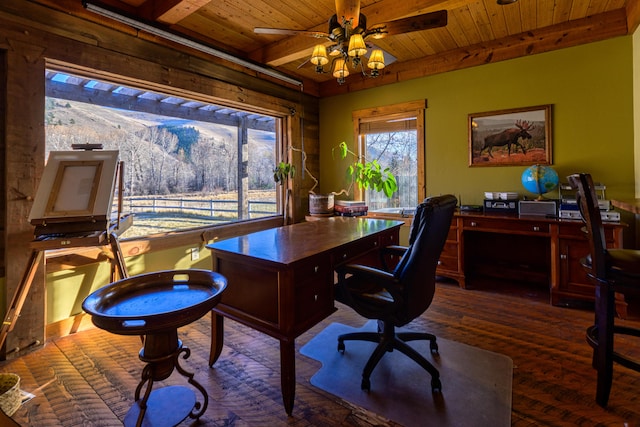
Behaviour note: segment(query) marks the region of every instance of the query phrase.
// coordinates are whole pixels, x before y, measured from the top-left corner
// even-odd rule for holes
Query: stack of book
[[[334,204],[334,211],[335,215],[340,216],[348,216],[353,217],[366,215],[368,211],[368,206],[363,201],[336,200]]]

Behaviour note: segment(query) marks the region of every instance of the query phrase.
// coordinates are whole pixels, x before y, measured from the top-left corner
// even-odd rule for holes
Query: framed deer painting
[[[552,143],[551,104],[531,107],[503,110],[472,114],[468,115],[468,138],[469,166],[502,166],[544,164],[548,165],[552,164]]]

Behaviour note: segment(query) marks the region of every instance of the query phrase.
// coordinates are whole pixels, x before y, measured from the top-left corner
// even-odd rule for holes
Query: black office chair
[[[432,301],[435,290],[435,275],[439,258],[448,234],[457,199],[452,194],[428,198],[416,208],[410,239],[411,243],[393,271],[389,272],[368,266],[351,264],[338,268],[338,282],[336,286],[336,299],[352,308],[363,317],[378,320],[378,332],[362,332],[343,334],[338,337],[338,351],[345,352],[344,340],[361,340],[379,343],[363,369],[361,389],[370,390],[370,375],[385,353],[397,349],[415,361],[432,375],[431,385],[433,392],[441,391],[442,387],[438,370],[420,354],[406,343],[406,341],[425,339],[430,341],[430,351],[437,354],[438,349],[435,335],[427,333],[396,333],[395,328],[404,326],[426,311]]]
[[[580,261],[595,287],[595,313],[594,324],[587,329],[586,340],[593,348],[593,366],[597,373],[596,402],[603,407],[607,406],[612,385],[613,361],[633,370],[640,371],[640,360],[635,360],[614,350],[614,338],[616,334],[640,337],[640,329],[623,326],[615,324],[615,293],[633,290],[640,291],[640,251],[625,249],[607,249],[603,227],[596,192],[590,175],[582,173],[569,176],[568,180],[571,186],[577,189],[577,201],[585,223],[590,247],[590,254]]]

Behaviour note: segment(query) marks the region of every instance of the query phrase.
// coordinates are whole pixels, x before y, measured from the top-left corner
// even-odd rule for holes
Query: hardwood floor
[[[595,372],[591,367],[591,350],[584,340],[585,330],[593,318],[588,310],[554,307],[548,304],[548,294],[545,290],[516,286],[478,285],[475,289],[461,290],[454,283],[440,283],[431,309],[411,324],[412,328],[429,330],[438,336],[508,355],[514,362],[512,426],[640,426],[640,374],[616,365],[609,409],[602,409],[595,402]],[[180,425],[233,426],[333,426],[337,425],[356,426],[395,425],[311,386],[308,379],[319,369],[318,362],[298,354],[296,358],[297,376],[296,400],[292,417],[287,417],[282,406],[279,371],[279,349],[277,341],[231,321],[225,321],[225,345],[222,356],[212,370],[207,367],[210,326],[208,316],[180,330],[180,338],[191,350],[191,357],[182,363],[208,391],[209,405],[199,424],[189,419]],[[114,335],[94,328],[48,342],[44,347],[18,358],[0,363],[0,371],[16,373],[21,376],[23,389],[37,395],[12,417],[23,426],[119,426],[132,403],[135,388],[139,381],[142,365],[138,359],[139,337]],[[298,349],[332,321],[358,326],[365,322],[348,308],[340,306],[335,314],[300,337],[295,343]],[[184,379],[174,373],[164,384],[184,384]],[[458,398],[464,398],[464,390],[458,390]],[[631,350],[640,353],[637,343]],[[636,317],[626,322],[638,324]]]

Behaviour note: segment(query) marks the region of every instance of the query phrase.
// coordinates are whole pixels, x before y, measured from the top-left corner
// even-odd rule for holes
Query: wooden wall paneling
[[[6,253],[5,285],[8,301],[10,301],[14,291],[19,284],[28,262],[30,251],[30,243],[33,238],[33,228],[27,221],[37,187],[37,181],[42,173],[44,165],[44,94],[45,88],[43,47],[27,43],[20,40],[8,39],[6,83],[7,87],[7,99],[5,117],[6,132],[5,151],[5,176],[6,232],[4,242],[5,247],[12,250]],[[14,330],[8,335],[2,357],[11,357],[32,346],[44,342],[45,304],[44,269],[39,268]]]
[[[7,65],[7,52],[0,45],[0,276],[5,277],[5,259],[6,219],[6,197],[7,191],[5,183],[6,161],[6,143],[5,139],[6,131],[6,121],[5,121],[7,101],[7,79],[6,75]],[[5,286],[4,292],[0,294],[0,308],[5,307],[7,299]],[[0,314],[4,314],[4,310],[0,310]]]

